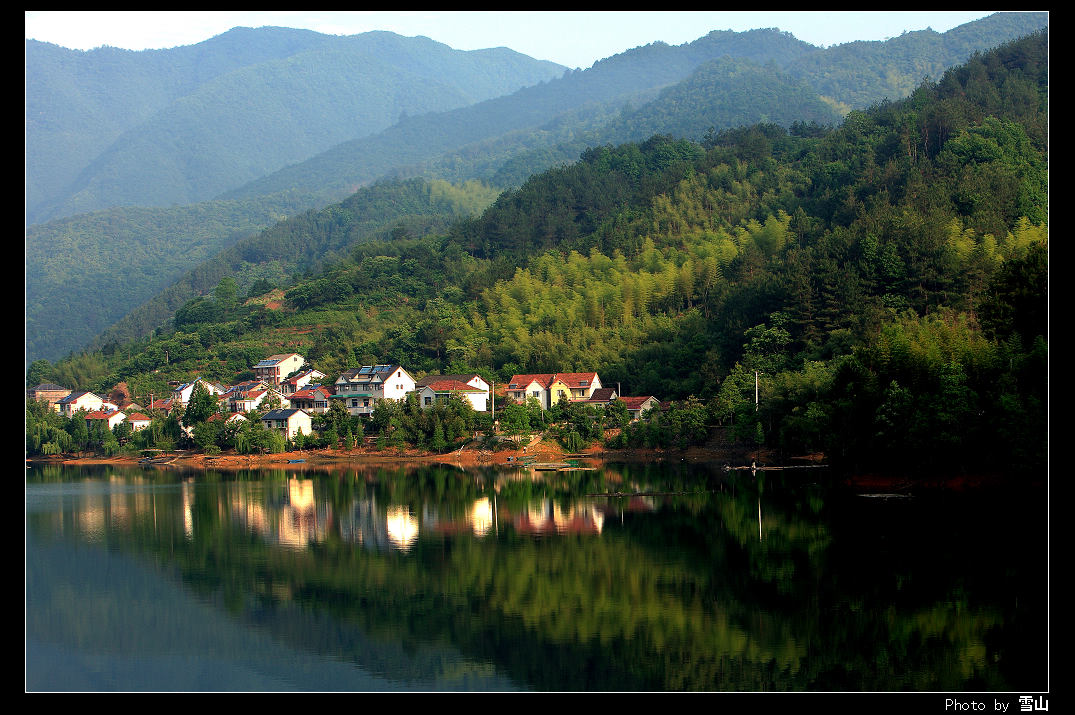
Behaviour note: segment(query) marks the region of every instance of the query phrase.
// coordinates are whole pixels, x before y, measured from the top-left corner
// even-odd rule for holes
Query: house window
[[[532,392],[532,396],[536,398],[540,398],[540,391],[535,390],[535,391]]]
[[[427,395],[424,399],[424,404],[427,405],[431,405],[432,403],[432,398],[428,396]]]

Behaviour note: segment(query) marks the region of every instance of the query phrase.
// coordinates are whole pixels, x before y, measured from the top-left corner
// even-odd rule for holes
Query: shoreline
[[[236,471],[254,469],[285,468],[296,471],[337,471],[343,469],[390,465],[427,465],[444,464],[462,468],[519,468],[523,457],[541,463],[583,460],[590,466],[627,462],[720,463],[728,467],[748,467],[753,459],[742,451],[699,447],[686,448],[609,450],[599,446],[590,448],[580,453],[568,453],[557,445],[543,442],[525,449],[506,449],[493,452],[468,448],[441,454],[412,449],[394,450],[359,447],[349,450],[320,449],[256,455],[218,454],[180,454],[175,461],[163,466],[192,470]],[[887,492],[904,493],[916,490],[960,491],[1011,486],[1012,481],[999,474],[947,474],[932,476],[862,473],[839,478],[838,483],[845,487],[866,492]],[[140,458],[132,456],[102,457],[74,457],[62,456],[26,458],[26,464],[77,466],[88,465],[140,466]],[[789,460],[804,464],[824,464],[824,455],[814,454]],[[775,455],[763,452],[758,460],[759,466],[771,464]],[[1040,486],[1037,479],[1030,484],[1023,483],[1019,486]]]
[[[494,452],[467,448],[447,453],[440,453],[411,449],[378,449],[370,447],[358,447],[348,450],[319,449],[255,455],[180,453],[170,465],[182,468],[232,470],[286,466],[297,468],[322,468],[352,464],[436,464],[440,463],[466,467],[519,467],[523,458],[543,463],[570,460],[583,460],[598,465],[606,462],[651,461],[726,462],[730,467],[737,457],[725,451],[703,448],[610,450],[600,447],[590,448],[580,453],[569,453],[557,446],[543,443],[527,449],[502,449]],[[55,456],[27,458],[26,464],[58,464],[67,466],[90,465],[110,465],[139,466],[141,458],[127,455],[108,457],[59,455]]]

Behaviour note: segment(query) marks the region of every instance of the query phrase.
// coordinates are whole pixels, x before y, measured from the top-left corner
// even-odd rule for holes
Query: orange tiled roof
[[[85,419],[109,419],[115,415],[117,411],[108,411],[99,410],[95,411],[90,411],[85,414]]]
[[[484,392],[483,390],[458,380],[450,379],[445,379],[425,385],[436,392]]]
[[[647,400],[656,399],[651,396],[629,397],[620,396],[618,399],[623,402],[628,409],[639,409]]]
[[[556,381],[561,381],[569,387],[589,387],[598,377],[597,372],[567,373],[559,373],[514,375],[509,384],[509,389],[522,389],[533,382],[537,382],[541,387],[547,388]],[[518,385],[518,388],[510,388],[511,384]],[[584,380],[588,385],[583,385]]]

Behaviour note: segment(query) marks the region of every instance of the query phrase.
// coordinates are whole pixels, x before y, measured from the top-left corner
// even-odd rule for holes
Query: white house
[[[361,395],[369,394],[375,402],[382,399],[404,400],[406,394],[415,390],[416,381],[401,365],[372,365],[354,369],[341,374],[335,383],[336,395],[353,394]]]
[[[479,375],[475,373],[469,373],[465,374],[439,375],[428,375],[416,381],[416,389],[436,381],[447,380],[453,380],[461,382],[482,390],[490,391],[491,385]]]
[[[262,360],[253,366],[253,370],[256,376],[267,381],[276,386],[280,385],[289,375],[300,370],[305,363],[305,359],[299,354],[291,353],[287,354],[276,354]]]
[[[531,397],[537,399],[541,404],[542,409],[548,409],[547,379],[552,375],[528,374],[513,375],[507,387],[507,393],[508,397],[519,403],[523,403]]]
[[[83,410],[88,412],[101,410],[105,409],[106,402],[94,393],[87,391],[75,391],[55,403],[59,412],[66,417],[70,417],[79,410]],[[114,405],[108,403],[114,410],[118,408]]]
[[[116,410],[111,411],[95,410],[86,413],[85,418],[88,423],[97,422],[103,422],[110,432],[114,426],[123,422],[126,417],[123,413]]]
[[[316,385],[318,381],[325,377],[325,374],[315,369],[308,369],[284,380],[281,384],[281,391],[287,396],[304,389],[312,383]]]
[[[312,423],[311,416],[303,410],[291,408],[285,409],[275,409],[265,413],[261,418],[263,425],[268,429],[283,431],[287,439],[294,439],[295,435],[301,430],[304,435],[310,435],[312,431]]]
[[[475,411],[485,412],[488,408],[489,393],[487,389],[482,389],[466,383],[451,379],[440,379],[423,385],[417,389],[420,407],[427,408],[453,394],[469,402]]]
[[[136,412],[131,414],[127,415],[126,420],[131,426],[133,431],[137,432],[150,426],[151,418],[140,412]]]
[[[244,391],[240,390],[233,393],[228,397],[228,411],[235,413],[249,412],[259,407],[263,402],[274,398],[279,400],[281,407],[289,407],[290,403],[287,396],[272,387],[258,387]]]
[[[639,397],[618,397],[626,406],[632,421],[638,420],[645,411],[660,407],[660,403],[655,396],[643,396]]]
[[[178,387],[173,391],[172,396],[173,401],[184,405],[188,404],[190,400],[196,385],[200,383],[208,390],[210,395],[219,395],[225,393],[225,388],[218,384],[207,381],[199,377],[192,381]]]

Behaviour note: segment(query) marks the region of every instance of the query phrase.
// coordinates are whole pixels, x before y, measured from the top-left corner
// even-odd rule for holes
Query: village
[[[149,400],[145,407],[130,399],[113,401],[86,390],[72,390],[52,383],[40,384],[27,390],[27,400],[46,402],[50,408],[69,419],[80,411],[88,423],[101,423],[108,431],[125,422],[135,432],[149,427],[153,415],[168,415],[178,407],[186,407],[199,384],[218,401],[218,411],[212,418],[228,422],[246,420],[255,413],[265,428],[280,432],[286,440],[315,433],[313,415],[327,413],[333,403],[338,403],[351,415],[369,419],[381,400],[404,401],[409,393],[416,393],[418,404],[424,409],[454,397],[465,401],[476,413],[490,412],[495,421],[497,408],[507,400],[520,405],[533,398],[544,412],[563,401],[602,407],[618,400],[625,408],[632,421],[661,406],[656,396],[620,396],[616,388],[603,386],[597,372],[529,374],[514,375],[506,385],[492,385],[477,373],[425,376],[416,378],[400,364],[369,364],[342,372],[333,383],[325,382],[326,374],[310,366],[302,355],[295,353],[273,354],[253,365],[254,379],[227,386],[197,377],[187,383],[175,384],[171,395]]]

